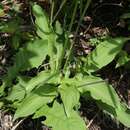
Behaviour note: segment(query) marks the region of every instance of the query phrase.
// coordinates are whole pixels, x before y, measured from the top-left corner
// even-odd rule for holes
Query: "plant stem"
[[[87,0],[87,2],[85,6],[84,10],[80,18],[78,25],[76,29],[74,40],[75,41],[77,34],[79,30],[79,28],[83,19],[84,16],[91,2],[91,0]],[[68,64],[68,60],[69,61],[72,50],[74,43],[74,41],[71,45],[67,58],[65,64],[64,69],[66,69]]]
[[[83,7],[83,0],[80,0],[80,15],[82,15]]]
[[[54,22],[59,13],[63,7],[67,0],[63,0],[60,6],[58,11],[56,13],[52,21],[53,22]]]
[[[78,0],[76,0],[75,6],[74,9],[71,20],[69,27],[68,34],[70,34],[70,32],[71,32],[74,21],[77,9],[78,5]],[[66,41],[65,39],[64,49],[62,54],[61,59],[59,66],[60,68],[62,65],[61,66],[62,62],[62,61],[65,55],[66,49],[68,45],[69,37],[68,35]]]
[[[51,14],[50,23],[52,26],[53,20],[54,8],[55,4],[54,0],[52,0],[51,7]]]

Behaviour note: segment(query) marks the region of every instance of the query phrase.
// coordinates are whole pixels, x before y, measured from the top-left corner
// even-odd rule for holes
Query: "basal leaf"
[[[78,114],[78,113],[73,110],[70,115],[70,117],[67,117],[65,113],[63,105],[58,104],[60,103],[54,102],[53,107],[51,108],[47,106],[43,106],[39,111],[37,111],[34,117],[35,118],[39,117],[40,116],[46,116],[46,120],[43,123],[47,125],[48,126],[52,127],[53,130],[86,130],[86,127],[84,121],[82,119]]]
[[[61,97],[62,100],[64,105],[67,116],[70,117],[72,110],[73,112],[73,107],[77,105],[79,102],[80,95],[78,89],[74,86],[72,85],[70,86],[66,84],[63,84],[59,90]]]
[[[96,49],[93,49],[95,50],[91,52],[87,57],[86,62],[87,62],[85,70],[89,72],[93,72],[98,70],[110,63],[121,50],[124,43],[124,42],[128,40],[127,38],[112,38],[108,37],[110,38],[104,39],[106,40],[102,42],[98,45],[97,45]]]
[[[17,101],[15,100],[21,101],[24,97],[26,93],[26,91],[24,87],[20,84],[18,82],[18,84],[13,86],[11,91],[7,97],[5,98],[8,100],[13,101]]]
[[[22,71],[27,70],[32,68],[37,67],[42,64],[43,60],[45,60],[46,56],[48,53],[48,45],[46,41],[47,40],[36,39],[38,40],[31,41],[27,43],[26,43],[25,47],[21,48],[16,54],[15,58],[14,59],[14,65],[8,68],[8,70],[7,74],[3,79],[3,84],[1,86],[1,93],[3,93],[4,88],[11,85],[12,84],[12,80],[16,78],[16,76],[18,76],[20,71]]]
[[[116,117],[121,123],[130,128],[130,109],[128,109],[126,105],[122,104],[120,104],[120,106],[117,110],[116,108],[117,117]]]
[[[52,85],[46,84],[44,86],[40,86],[40,87],[33,91],[28,95],[27,96],[23,101],[19,107],[18,107],[14,116],[14,119],[16,119],[20,117],[25,117],[32,114],[36,112],[36,110],[40,108],[42,106],[52,101],[57,94],[56,89],[57,88]]]
[[[37,86],[42,84],[42,85],[46,83],[53,83],[57,82],[53,80],[55,79],[56,80],[57,79],[57,75],[55,74],[51,74],[51,72],[49,71],[43,71],[41,72],[36,76],[32,78],[31,77],[31,81],[30,79],[26,84],[25,89],[26,87],[26,92],[29,93],[31,91]]]
[[[48,52],[47,48],[48,46],[47,42],[42,40],[38,40],[38,39],[31,42],[25,44],[27,45],[25,47],[20,49],[18,53],[16,55],[14,59],[14,63],[15,62],[13,66],[8,69],[8,76],[7,78],[11,80],[14,78],[15,78],[16,74],[17,76],[20,70],[21,71],[29,69],[36,67],[37,67],[43,63],[41,62],[45,59]]]
[[[100,103],[102,102],[97,102],[98,106],[102,109],[106,111],[105,112],[107,111],[108,114],[112,115],[119,121],[127,127],[130,127],[130,119],[129,121],[130,117],[130,108],[129,110],[125,104],[120,104],[118,108],[115,109],[110,106],[106,104]]]
[[[102,102],[107,104],[115,108],[118,107],[119,103],[120,105],[120,100],[116,92],[112,86],[107,84],[107,83],[102,80],[102,82],[100,78],[98,78],[96,79],[95,77],[95,81],[91,82],[91,80],[89,81],[93,84],[86,85],[86,87],[84,86],[78,89],[81,90],[82,93],[86,92],[90,92],[91,95],[94,99],[99,100]],[[101,82],[98,82],[99,81]],[[96,83],[93,83],[94,82]]]
[[[66,79],[62,82],[75,85],[82,94],[87,92],[90,93],[93,98],[109,105],[115,108],[116,107],[119,105],[120,101],[120,100],[113,87],[100,78],[99,77],[91,76],[84,76],[81,75],[77,76],[73,78]]]
[[[92,98],[96,100],[97,102],[101,107],[103,109],[107,111],[112,114],[117,119],[122,123],[128,127],[130,127],[130,120],[129,122],[130,116],[130,109],[128,109],[125,105],[121,104],[121,101],[119,97],[113,87],[101,79],[102,78],[91,76],[85,76],[87,77],[77,78],[75,81],[75,86],[77,83],[77,86],[79,90],[86,99],[85,94],[88,93],[90,94]],[[69,81],[68,79],[68,83],[72,84],[71,83],[73,82],[74,84],[74,80],[73,78],[71,82],[71,80]],[[79,85],[78,83],[79,80]]]
[[[1,26],[0,27],[0,32],[14,33],[19,29],[19,27],[20,19],[17,18],[15,19],[5,23]]]

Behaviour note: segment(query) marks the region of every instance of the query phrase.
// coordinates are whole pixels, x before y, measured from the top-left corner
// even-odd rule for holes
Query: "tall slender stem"
[[[52,26],[53,21],[53,17],[55,4],[54,0],[52,0],[51,7],[51,14],[50,23]]]
[[[63,7],[67,0],[63,0],[59,8],[59,9],[54,16],[52,23],[53,22],[54,22],[59,13]]]
[[[71,32],[74,21],[75,18],[78,5],[78,0],[76,0],[75,6],[73,12],[71,20],[68,31],[68,34],[70,34],[70,32]],[[65,55],[66,50],[68,43],[69,39],[68,35],[67,38],[65,42],[64,48],[61,59],[59,66],[60,68],[61,66],[62,63],[61,63]]]
[[[79,29],[80,26],[84,16],[91,2],[91,0],[87,0],[87,3],[86,4],[83,12],[78,23],[78,25],[76,29],[74,40],[74,41],[71,45],[67,58],[64,66],[64,68],[65,70],[68,64],[68,60],[69,61],[72,50],[76,37],[78,33]]]

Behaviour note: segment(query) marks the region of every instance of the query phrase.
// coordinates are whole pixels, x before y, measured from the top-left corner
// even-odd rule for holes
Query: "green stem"
[[[51,7],[51,14],[50,23],[52,26],[53,21],[53,17],[55,4],[54,0],[52,0]]]
[[[74,21],[77,9],[78,5],[78,0],[76,0],[76,1],[73,13],[69,27],[68,34],[70,34],[70,32],[71,32]],[[59,66],[60,68],[62,65],[61,66],[62,62],[62,61],[65,55],[66,49],[68,45],[69,37],[68,35],[67,38],[65,42],[64,49],[62,54],[61,59]]]
[[[91,0],[87,0],[87,2],[85,6],[85,8],[80,18],[78,25],[76,29],[74,40],[75,42],[76,37],[78,33],[79,29],[80,26],[84,16],[91,2]],[[74,43],[74,42],[71,44],[71,46],[67,57],[64,67],[65,71],[66,70],[70,57]]]
[[[81,16],[76,30],[76,34],[77,34],[82,21],[89,6],[91,2],[91,0],[87,0],[87,2],[85,6],[85,8]]]
[[[63,0],[60,6],[58,11],[56,13],[54,17],[52,22],[54,22],[59,13],[63,7],[67,0]]]
[[[80,0],[80,15],[82,15],[83,7],[83,0]]]

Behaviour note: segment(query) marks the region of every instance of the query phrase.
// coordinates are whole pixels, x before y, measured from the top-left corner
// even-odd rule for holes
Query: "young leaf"
[[[89,72],[93,72],[98,70],[110,63],[121,50],[124,42],[128,40],[127,38],[109,38],[111,37],[108,38],[104,41],[102,42],[98,45],[97,46],[95,50],[87,56],[86,62],[87,62],[85,70]]]
[[[55,27],[55,31],[57,35],[62,35],[63,34],[63,30],[59,21],[56,21]]]
[[[39,117],[40,116],[46,116],[47,119],[42,123],[46,124],[48,126],[52,127],[53,130],[86,130],[86,127],[84,121],[82,119],[78,114],[78,113],[73,110],[70,115],[70,117],[67,117],[64,111],[64,109],[63,105],[58,104],[60,103],[54,102],[53,107],[51,108],[46,105],[42,107],[39,111],[37,111],[34,117],[35,118]]]
[[[57,91],[56,87],[53,86],[48,84],[43,85],[45,86],[40,86],[40,87],[33,91],[28,95],[27,96],[23,101],[19,107],[18,107],[14,116],[14,119],[16,119],[20,117],[25,117],[32,114],[36,112],[37,108],[38,109],[45,104],[49,103],[50,102],[54,99],[57,94],[56,89]]]
[[[62,100],[64,105],[67,116],[70,117],[72,110],[73,112],[73,107],[79,103],[80,94],[79,93],[78,89],[74,86],[70,85],[72,86],[66,85],[68,84],[63,84],[59,90],[61,97]]]

